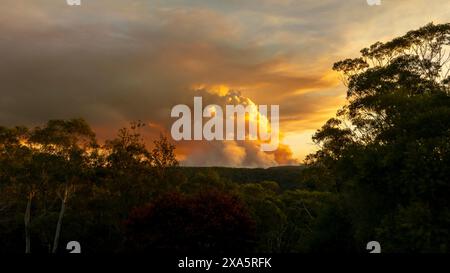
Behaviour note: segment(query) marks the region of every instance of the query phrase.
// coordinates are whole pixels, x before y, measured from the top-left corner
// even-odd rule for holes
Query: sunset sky
[[[81,7],[69,7],[64,0],[2,0],[0,10],[0,125],[38,125],[50,119],[83,117],[93,126],[100,140],[113,137],[117,130],[133,120],[142,120],[149,125],[143,133],[149,142],[161,132],[169,132],[174,119],[170,117],[171,108],[178,104],[192,104],[194,95],[203,96],[205,103],[225,104],[230,95],[259,104],[280,104],[280,126],[283,144],[276,153],[262,153],[254,142],[177,142],[177,155],[184,165],[265,167],[280,164],[295,164],[302,161],[304,156],[315,149],[310,137],[345,102],[345,88],[331,68],[334,62],[350,57],[358,56],[359,50],[377,41],[386,41],[431,22],[438,23],[450,22],[450,0],[382,0],[382,6],[369,6],[365,0],[143,0],[82,0]]]

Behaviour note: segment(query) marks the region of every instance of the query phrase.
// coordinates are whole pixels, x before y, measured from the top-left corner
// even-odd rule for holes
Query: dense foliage
[[[205,168],[180,168],[174,154],[175,147],[162,135],[151,148],[146,146],[139,132],[143,124],[135,123],[119,131],[117,137],[100,145],[88,124],[82,119],[49,121],[45,126],[33,128],[17,127],[12,128],[0,127],[0,252],[64,253],[67,241],[80,241],[84,253],[164,251],[173,252],[330,252],[364,252],[367,241],[380,241],[383,252],[448,252],[450,248],[450,82],[449,67],[450,25],[428,25],[386,43],[377,43],[361,51],[362,57],[336,62],[334,69],[341,72],[348,89],[346,105],[315,134],[314,141],[321,147],[317,152],[308,156],[305,166],[261,169]]]
[[[359,245],[373,238],[382,242],[384,251],[401,252],[448,252],[450,247],[450,87],[450,51],[450,24],[438,25],[430,24],[386,43],[377,43],[361,51],[362,57],[339,62],[334,65],[335,70],[342,72],[348,88],[347,98],[348,102],[338,113],[336,118],[330,119],[313,138],[322,148],[308,158],[310,167],[321,174],[319,179],[326,179],[338,196],[349,217],[353,231],[352,239]]]

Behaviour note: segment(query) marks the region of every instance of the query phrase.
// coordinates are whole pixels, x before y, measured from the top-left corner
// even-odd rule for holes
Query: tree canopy
[[[322,147],[318,152],[308,157],[309,166],[325,171],[324,178],[328,179],[351,213],[356,240],[361,243],[374,238],[384,242],[384,249],[397,252],[414,251],[448,251],[450,237],[448,233],[450,220],[449,207],[450,186],[449,182],[450,150],[450,88],[449,84],[450,58],[450,24],[428,25],[385,43],[378,42],[361,51],[361,57],[337,62],[333,68],[342,73],[347,88],[347,104],[315,134],[314,141]]]

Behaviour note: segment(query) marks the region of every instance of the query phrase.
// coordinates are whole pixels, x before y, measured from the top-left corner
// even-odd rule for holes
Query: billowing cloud
[[[213,141],[209,142],[203,141],[181,141],[177,143],[182,155],[184,165],[219,166],[267,167],[277,165],[286,165],[299,164],[298,160],[293,157],[293,153],[288,145],[280,144],[277,150],[269,152],[262,152],[261,145],[265,141],[257,140],[248,140],[249,131],[246,123],[246,140],[239,141],[235,140]],[[235,105],[239,104],[250,107],[253,112],[255,118],[251,119],[248,116],[248,122],[257,122],[258,118],[261,119],[271,120],[271,113],[268,113],[268,117],[260,116],[258,111],[259,105],[257,105],[251,100],[241,95],[240,92],[229,90],[225,93],[219,93],[224,87],[218,90],[201,89],[195,90],[195,96],[201,96],[204,110],[210,105],[218,105],[222,110],[224,117],[231,117],[226,111],[226,105]],[[192,113],[194,110],[193,101],[184,103],[189,106]],[[269,129],[263,123],[259,130],[265,130]],[[203,124],[210,118],[203,118]],[[224,133],[227,125],[224,121]]]

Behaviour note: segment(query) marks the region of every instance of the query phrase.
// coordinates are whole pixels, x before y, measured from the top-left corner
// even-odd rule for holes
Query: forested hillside
[[[301,183],[301,177],[304,166],[279,166],[281,167],[259,168],[239,168],[217,167],[183,167],[183,172],[189,179],[199,172],[206,172],[211,171],[216,173],[222,178],[231,180],[233,182],[240,183],[244,183],[266,181],[272,181],[277,182],[282,189],[306,188],[309,186]]]
[[[379,241],[384,252],[450,252],[450,100],[450,24],[436,25],[430,24],[385,43],[378,42],[361,51],[361,57],[336,62],[334,69],[341,73],[347,89],[347,104],[315,134],[313,139],[319,147],[317,152],[308,156],[304,165],[263,169],[180,167],[175,155],[175,145],[162,134],[149,149],[139,132],[143,124],[133,122],[130,127],[121,129],[115,138],[99,144],[93,129],[84,119],[52,120],[39,127],[0,127],[0,253],[66,253],[66,242],[79,241],[84,253],[140,253],[144,252],[209,253],[245,252],[250,253],[366,252],[366,242]]]

